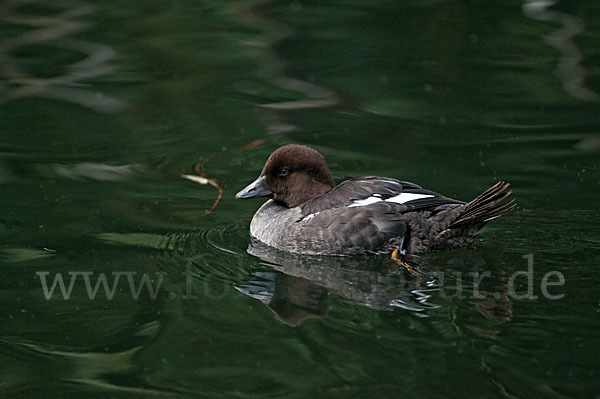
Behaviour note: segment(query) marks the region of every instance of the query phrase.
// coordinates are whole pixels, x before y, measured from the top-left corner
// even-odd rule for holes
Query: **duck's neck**
[[[290,208],[294,208],[307,201],[331,190],[334,186],[333,179],[331,179],[331,184],[326,184],[316,180],[307,175],[298,175],[293,177],[294,179],[288,187],[292,188],[285,194],[285,204]]]

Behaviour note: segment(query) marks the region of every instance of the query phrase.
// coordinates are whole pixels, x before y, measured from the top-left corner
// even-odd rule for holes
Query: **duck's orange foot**
[[[402,259],[403,257],[400,253],[398,249],[396,249],[392,252],[391,257],[391,259],[396,263],[403,268],[410,274],[416,277],[422,275],[422,273],[418,271],[418,270]]]

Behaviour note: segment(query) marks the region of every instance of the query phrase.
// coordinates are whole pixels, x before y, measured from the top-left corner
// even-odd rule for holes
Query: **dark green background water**
[[[291,397],[593,398],[600,396],[599,332],[600,322],[600,66],[600,2],[589,0],[562,3],[546,8],[537,1],[369,1],[291,2],[191,1],[3,1],[0,9],[0,397]],[[249,246],[248,224],[261,201],[235,201],[233,195],[257,176],[269,152],[288,142],[306,143],[323,152],[335,177],[374,174],[410,180],[449,196],[469,201],[500,178],[512,183],[519,210],[490,224],[478,249],[427,255],[422,261],[428,280],[409,278],[386,258],[326,259],[285,256]],[[110,300],[101,287],[92,300],[79,273],[67,301],[57,288],[49,300],[44,295],[41,276],[51,282],[58,274],[69,284],[71,272],[86,272],[93,286],[102,272],[112,285],[116,273],[127,273],[138,286],[144,275],[162,283],[155,296],[144,288],[135,300],[123,274]],[[224,189],[223,199],[207,217],[218,191],[180,178],[205,158],[204,172]],[[526,270],[532,255],[532,298],[519,299],[528,289],[525,275],[515,279],[518,298],[508,292],[512,274]],[[541,280],[552,270],[564,276],[564,284],[549,287],[550,294],[565,297],[553,300],[542,295]],[[472,273],[490,272],[480,287],[474,287]],[[240,148],[260,139],[263,145]]]

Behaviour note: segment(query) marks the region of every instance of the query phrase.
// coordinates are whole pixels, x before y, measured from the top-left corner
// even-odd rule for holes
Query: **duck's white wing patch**
[[[315,217],[315,216],[319,214],[319,212],[315,212],[317,213],[313,213],[306,216],[301,219],[301,221],[308,221]]]
[[[404,203],[416,200],[425,198],[434,197],[434,195],[425,194],[409,193],[402,193],[398,195],[384,200],[387,202],[392,202],[400,204],[404,204]]]
[[[384,200],[387,202],[391,202],[395,203],[402,204],[412,201],[425,198],[434,197],[434,195],[427,194],[407,193],[402,193]],[[365,199],[353,201],[348,207],[353,207],[364,206],[383,201],[380,194],[375,194]]]
[[[382,201],[382,198],[381,198],[377,196],[372,196],[362,200],[357,200],[351,203],[348,207],[353,207],[370,205],[371,204]]]

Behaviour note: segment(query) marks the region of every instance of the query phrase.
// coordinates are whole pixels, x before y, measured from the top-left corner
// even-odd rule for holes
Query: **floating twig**
[[[204,165],[210,160],[211,160],[224,153],[220,153],[210,156],[209,156],[196,163],[193,170],[198,174],[196,175],[182,174],[181,177],[196,183],[203,185],[211,184],[218,192],[217,197],[210,208],[204,212],[203,218],[209,214],[217,207],[221,200],[224,192],[215,179],[208,178],[203,170]],[[238,153],[260,146],[266,142],[266,140],[259,139],[251,142],[247,144],[225,152],[227,153]]]

